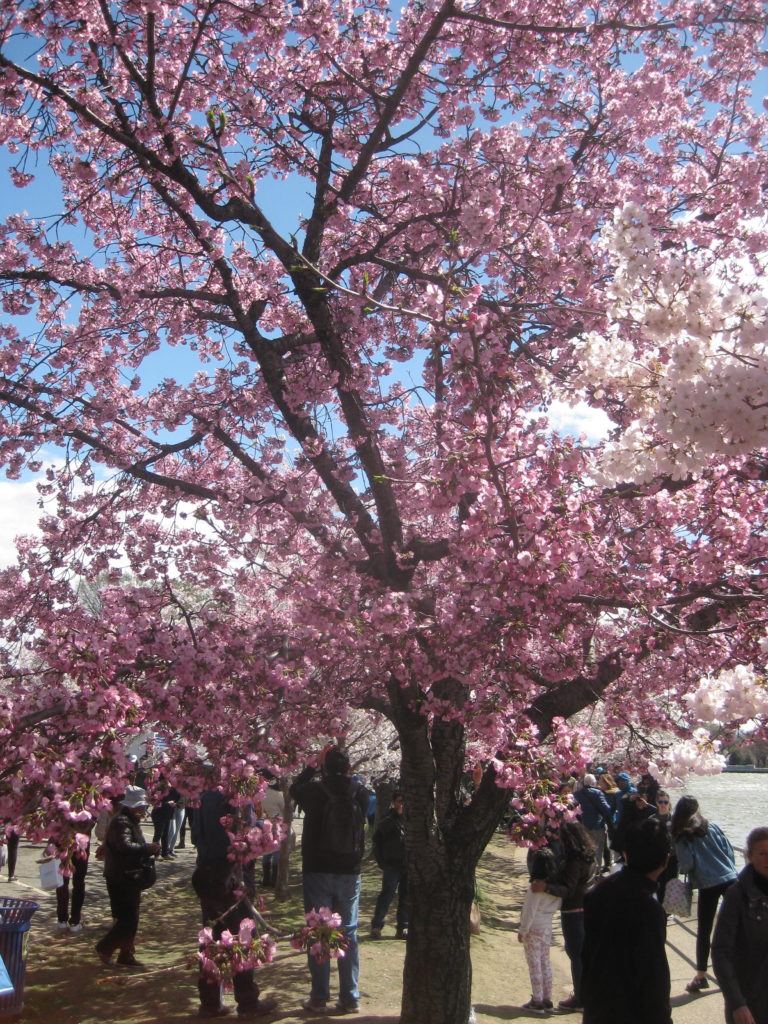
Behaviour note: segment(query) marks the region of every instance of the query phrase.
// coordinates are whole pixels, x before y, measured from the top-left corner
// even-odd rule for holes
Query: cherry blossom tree
[[[762,666],[765,566],[764,309],[757,285],[765,253],[766,123],[750,92],[763,60],[765,13],[761,0],[607,0],[606,4],[417,0],[391,11],[379,0],[230,1],[10,0],[0,13],[0,136],[20,190],[42,180],[50,190],[46,217],[15,213],[0,227],[2,459],[10,476],[41,472],[42,540],[21,542],[18,565],[2,573],[4,812],[19,811],[31,785],[44,786],[51,816],[77,814],[102,788],[125,777],[124,744],[148,725],[175,739],[174,758],[184,766],[201,746],[215,756],[228,787],[252,792],[261,767],[292,772],[320,735],[344,736],[348,709],[376,711],[394,724],[400,742],[413,910],[404,974],[402,1024],[466,1024],[472,999],[468,923],[476,863],[514,791],[545,808],[549,780],[589,759],[589,730],[567,720],[599,703],[604,737],[630,728],[640,757],[662,765],[673,757],[655,742],[660,727],[706,756],[709,740],[691,735],[700,678],[717,677],[725,691],[738,665]],[[546,410],[585,399],[613,424],[606,442],[559,433]],[[78,579],[100,580],[98,615],[77,599]],[[479,782],[468,801],[461,780],[480,765]]]

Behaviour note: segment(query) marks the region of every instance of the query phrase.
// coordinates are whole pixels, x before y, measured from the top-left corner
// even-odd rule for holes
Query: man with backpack
[[[326,907],[340,915],[348,946],[344,956],[338,960],[339,984],[339,1001],[330,1008],[330,961],[318,963],[312,955],[308,956],[311,979],[311,993],[303,1008],[315,1013],[356,1013],[359,1008],[359,961],[357,931],[365,823],[369,794],[364,786],[349,776],[350,763],[346,753],[331,745],[320,758],[321,777],[316,767],[307,766],[290,787],[291,798],[304,810],[302,845],[304,911]]]

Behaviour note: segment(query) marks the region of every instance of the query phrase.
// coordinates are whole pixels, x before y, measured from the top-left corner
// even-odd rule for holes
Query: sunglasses
[[[657,805],[669,805],[671,801],[661,799],[657,801]]]

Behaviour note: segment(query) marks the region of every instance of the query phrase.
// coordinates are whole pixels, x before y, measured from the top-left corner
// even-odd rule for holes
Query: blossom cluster
[[[734,722],[747,722],[760,716],[768,716],[768,686],[764,675],[757,672],[750,663],[721,671],[714,676],[704,676],[700,680],[697,688],[683,697],[692,716],[699,722],[717,722],[723,724]]]
[[[682,786],[691,774],[703,775],[720,773],[725,766],[726,759],[720,752],[721,743],[712,737],[703,727],[693,730],[690,738],[681,740],[673,744],[667,749],[662,757],[648,763],[648,770],[662,785],[673,786]]]
[[[198,937],[200,947],[198,956],[202,973],[212,981],[223,984],[225,988],[230,986],[234,975],[243,971],[250,970],[272,961],[275,951],[275,944],[268,934],[257,935],[254,920],[246,917],[240,923],[237,935],[225,929],[218,938],[214,938],[213,930],[209,925],[200,930]]]
[[[622,405],[624,421],[620,435],[606,446],[600,457],[600,476],[607,482],[630,479],[646,481],[663,474],[678,480],[699,473],[714,454],[741,455],[765,444],[768,437],[768,407],[763,399],[768,387],[768,364],[765,359],[768,336],[768,304],[763,294],[749,281],[754,269],[736,258],[725,263],[713,251],[686,245],[684,223],[676,224],[664,235],[652,229],[647,211],[633,201],[618,209],[601,234],[605,256],[614,273],[607,295],[607,328],[585,333],[577,345],[582,385],[599,405],[606,392]]]
[[[87,858],[90,844],[90,835],[73,831],[66,840],[52,841],[45,847],[44,857],[57,858],[61,861],[61,872],[64,877],[71,877],[74,872],[74,861]]]
[[[232,817],[228,815],[221,819],[230,842],[227,851],[227,856],[229,860],[245,864],[277,849],[287,834],[288,828],[284,823],[276,820],[265,819],[250,827],[245,827],[241,830],[235,829]]]
[[[512,817],[507,832],[510,839],[517,845],[535,849],[548,845],[549,833],[559,828],[560,822],[578,820],[580,812],[570,793],[561,793],[555,789],[545,792],[536,792],[530,789],[514,796],[510,802]]]
[[[306,951],[318,964],[344,957],[349,943],[343,930],[340,914],[331,911],[327,906],[316,909],[312,909],[305,914],[305,925],[291,937],[291,944],[295,949]]]

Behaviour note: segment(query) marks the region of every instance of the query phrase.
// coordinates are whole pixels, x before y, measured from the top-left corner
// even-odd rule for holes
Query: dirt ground
[[[28,954],[23,1021],[51,1024],[74,1024],[186,1022],[197,1013],[195,971],[183,965],[194,958],[199,909],[188,882],[194,865],[194,847],[179,851],[177,861],[158,862],[159,883],[144,895],[137,954],[147,967],[125,974],[103,968],[93,953],[93,945],[106,928],[109,916],[105,887],[98,862],[90,863],[83,933],[63,936],[55,931],[55,894],[40,889],[37,865],[40,850],[22,842],[18,867],[19,881],[2,887],[0,895],[27,896],[42,904],[33,919]],[[522,873],[523,856],[499,835],[485,853],[478,879],[482,915],[481,934],[472,939],[475,1004],[479,1021],[505,1019],[529,997],[527,974],[513,928],[517,921],[525,879]],[[361,1024],[395,1024],[398,1018],[405,943],[394,938],[394,926],[388,921],[382,941],[371,941],[367,932],[381,876],[373,862],[367,859],[364,870],[360,920],[361,980],[361,1012],[355,1019]],[[280,1005],[272,1020],[303,1023],[311,1019],[300,1007],[309,990],[305,957],[291,949],[287,940],[278,944],[278,960],[258,971],[257,979],[263,991],[277,996]],[[294,853],[288,901],[277,901],[270,890],[264,896],[264,915],[279,931],[287,934],[301,923],[299,857]],[[555,964],[558,992],[568,994],[567,963]]]
[[[83,931],[75,936],[55,932],[55,893],[40,890],[37,860],[41,850],[21,842],[17,882],[0,886],[0,896],[30,897],[41,903],[30,930],[23,1021],[35,1024],[187,1024],[197,1013],[195,958],[199,908],[189,883],[194,864],[195,848],[178,851],[178,860],[158,863],[158,884],[144,896],[136,954],[147,966],[126,973],[102,967],[92,948],[109,923],[109,909],[99,863],[90,863]],[[480,934],[472,938],[473,1000],[478,1024],[533,1018],[522,1006],[530,997],[528,974],[516,929],[527,880],[524,851],[514,848],[504,836],[496,835],[483,856],[477,877],[482,919]],[[351,1019],[361,1024],[396,1024],[398,1020],[405,943],[395,939],[392,913],[381,941],[370,940],[368,930],[381,876],[372,860],[365,861],[360,919],[361,1013]],[[675,922],[669,929],[668,950],[673,981],[673,1017],[675,1024],[708,1024],[722,1021],[722,999],[715,985],[702,997],[686,996],[683,985],[692,977],[693,922]],[[315,1020],[300,1008],[309,991],[306,957],[291,949],[288,939],[279,943],[277,960],[258,971],[257,978],[263,993],[277,996],[279,1009],[266,1020],[297,1024]],[[301,925],[299,855],[294,853],[288,900],[279,902],[269,890],[264,897],[264,916],[284,935]],[[555,915],[556,928],[552,956],[555,1001],[570,994],[570,973]],[[572,1014],[563,1017],[578,1024],[581,1016]]]

